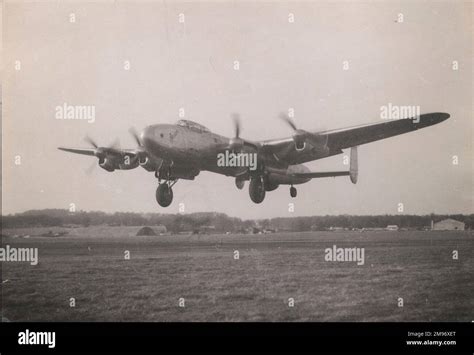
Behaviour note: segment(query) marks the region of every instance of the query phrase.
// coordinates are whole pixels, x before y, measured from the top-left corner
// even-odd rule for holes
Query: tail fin
[[[358,179],[358,161],[357,146],[353,147],[351,147],[350,158],[350,179],[353,184],[356,184]]]

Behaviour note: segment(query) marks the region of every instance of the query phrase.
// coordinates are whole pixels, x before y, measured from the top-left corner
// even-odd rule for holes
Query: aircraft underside
[[[264,166],[255,171],[245,170],[238,174],[232,174],[235,178],[235,185],[241,191],[245,186],[245,181],[249,181],[249,185],[248,189],[250,198],[254,203],[258,204],[263,202],[267,192],[274,191],[281,185],[289,185],[290,196],[293,198],[297,197],[297,190],[293,185],[303,184],[309,181],[313,178],[322,177],[350,176],[351,181],[355,184],[358,178],[357,147],[352,147],[350,157],[350,171],[316,173],[312,173],[307,167],[301,164],[291,165],[285,169],[269,167]],[[173,197],[173,187],[179,179],[192,179],[200,173],[198,168],[191,169],[170,164],[161,166],[156,170],[155,175],[158,180],[158,186],[156,190],[156,200],[161,207],[167,207],[172,203]],[[219,173],[218,169],[213,171]],[[225,175],[227,175],[223,172],[219,172]]]
[[[267,192],[275,190],[280,186],[273,184],[267,180],[269,179],[261,175],[257,175],[250,178],[249,189],[249,194],[252,201],[258,204],[263,201]],[[156,200],[161,207],[168,207],[172,203],[173,197],[173,191],[172,187],[179,180],[170,180],[160,181],[156,190]],[[235,182],[237,189],[243,189],[245,185],[245,180],[241,180],[236,178]],[[297,197],[297,190],[291,183],[290,190],[290,197]]]
[[[280,186],[269,182],[268,179],[261,175],[255,175],[250,178],[249,189],[249,194],[252,201],[258,204],[263,201],[267,192],[275,190]],[[156,190],[156,200],[161,207],[168,207],[172,203],[173,197],[173,187],[179,179],[171,179],[169,180],[160,181]],[[243,189],[245,185],[245,180],[242,180],[236,177],[235,184],[238,189]],[[297,190],[291,183],[290,190],[290,197],[297,197]]]

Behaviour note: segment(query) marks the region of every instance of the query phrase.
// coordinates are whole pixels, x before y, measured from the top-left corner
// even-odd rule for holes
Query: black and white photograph
[[[466,331],[474,336],[473,1],[317,1],[208,1],[131,0],[53,1],[5,1],[0,4],[1,37],[0,46],[2,165],[0,326],[12,337],[0,342],[0,351],[68,351],[57,324],[104,328],[116,324],[155,327],[215,326],[225,332],[226,326],[277,326],[360,327],[404,326],[403,334],[394,342],[394,350],[473,353],[473,342],[467,343]],[[348,346],[342,337],[328,346]],[[69,346],[86,347],[77,336]]]

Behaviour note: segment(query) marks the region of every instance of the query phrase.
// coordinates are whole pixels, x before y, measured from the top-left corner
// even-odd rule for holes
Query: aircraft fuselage
[[[145,127],[140,137],[147,151],[152,154],[155,158],[163,160],[173,166],[172,170],[181,170],[181,167],[193,168],[197,171],[208,171],[221,174],[228,176],[241,176],[249,173],[249,167],[241,166],[218,166],[218,155],[223,154],[227,151],[230,138],[213,133],[207,130],[182,127],[178,125],[166,124],[158,124]],[[271,179],[274,180],[274,184],[300,184],[311,180],[306,178],[290,178],[287,176],[269,174]],[[300,164],[295,165],[281,164],[276,164],[276,168],[283,169],[287,169],[291,172],[309,172],[308,168]],[[257,154],[250,148],[244,146],[239,153],[250,154]],[[256,164],[274,165],[272,159],[267,159]]]

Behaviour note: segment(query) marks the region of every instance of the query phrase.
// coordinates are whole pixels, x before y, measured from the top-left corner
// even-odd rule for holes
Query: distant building
[[[440,221],[433,224],[433,230],[464,230],[465,228],[465,223],[452,219],[447,219]]]
[[[138,236],[154,236],[161,235],[167,233],[167,230],[165,226],[163,225],[159,225],[151,227],[146,226],[141,228],[136,234]]]
[[[136,235],[139,236],[155,236],[157,235],[155,231],[150,227],[142,227],[137,233]]]
[[[399,229],[398,225],[387,225],[386,230],[391,231],[398,231]]]

